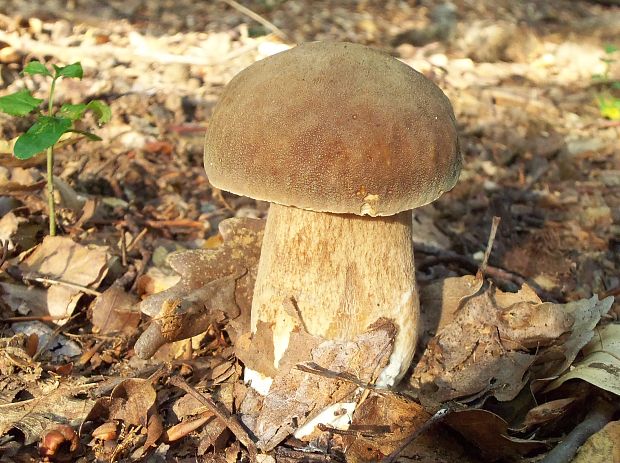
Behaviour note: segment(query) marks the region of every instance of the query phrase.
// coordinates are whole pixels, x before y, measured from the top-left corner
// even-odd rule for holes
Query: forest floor
[[[85,71],[82,80],[64,79],[57,87],[57,101],[75,103],[101,98],[111,106],[112,121],[95,131],[101,142],[70,138],[55,152],[59,237],[46,239],[48,222],[44,155],[20,162],[11,156],[11,143],[33,120],[0,114],[0,239],[6,243],[0,280],[0,461],[38,461],[41,450],[53,461],[105,461],[341,461],[346,448],[348,461],[378,461],[395,450],[449,401],[452,419],[415,439],[396,461],[538,461],[591,412],[594,397],[603,402],[619,393],[618,331],[604,330],[620,317],[620,304],[604,298],[620,294],[620,109],[599,107],[602,98],[618,102],[620,74],[620,41],[620,7],[584,1],[455,0],[451,2],[378,0],[255,0],[242,2],[249,12],[232,1],[150,0],[4,0],[0,5],[0,97],[27,87],[36,95],[46,95],[50,82],[41,76],[20,76],[25,63],[33,60],[61,65],[80,61]],[[289,436],[268,453],[255,456],[252,441],[236,417],[247,392],[241,381],[242,365],[225,326],[211,325],[203,336],[161,348],[151,360],[138,359],[132,347],[149,322],[137,302],[183,282],[166,259],[174,251],[219,249],[218,225],[227,218],[265,218],[269,205],[211,188],[202,166],[204,138],[211,113],[227,81],[251,63],[305,41],[351,41],[385,50],[434,80],[450,98],[456,113],[464,162],[459,184],[433,204],[414,211],[416,262],[422,292],[446,278],[475,275],[488,242],[494,216],[501,218],[486,272],[485,288],[500,309],[505,292],[518,292],[532,310],[569,311],[573,320],[551,340],[538,333],[533,344],[503,347],[528,358],[523,369],[494,363],[486,386],[497,380],[498,369],[511,370],[505,381],[513,395],[470,385],[458,393],[431,396],[427,403],[411,391],[439,364],[418,359],[427,370],[415,372],[389,404],[377,405],[385,396],[374,396],[375,407],[391,413],[382,424],[362,417],[357,424],[376,427],[354,435],[328,429],[309,446]],[[586,372],[548,390],[541,371],[556,379],[593,352],[580,350],[594,336],[612,344],[606,379]],[[554,352],[564,356],[559,368],[547,369]],[[616,436],[616,453],[620,426],[614,421],[604,429]],[[493,358],[519,362],[500,349]],[[500,341],[517,338],[502,332]],[[610,422],[615,411],[604,407]]]

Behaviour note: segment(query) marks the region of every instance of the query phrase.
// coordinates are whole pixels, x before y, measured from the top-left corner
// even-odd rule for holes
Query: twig
[[[205,406],[225,424],[235,436],[248,450],[251,461],[256,461],[257,449],[255,443],[246,430],[239,422],[235,416],[231,415],[229,411],[222,405],[214,401],[211,397],[203,395],[194,389],[181,378],[177,376],[173,376],[169,380],[171,384],[182,389]]]
[[[69,322],[81,314],[79,312],[74,314],[68,319],[66,324],[60,325],[56,327],[56,328],[48,338],[45,344],[39,347],[39,349],[32,358],[33,361],[37,361],[38,359],[51,343],[56,340],[56,339],[61,332],[69,326]]]
[[[8,252],[9,240],[0,240],[0,243],[2,243],[2,253],[0,257],[0,267],[2,267],[4,263],[5,263],[8,256]]]
[[[62,286],[78,290],[86,294],[96,296],[100,296],[102,293],[96,290],[80,285],[64,281],[41,277],[37,277],[25,275],[23,277],[24,280],[34,281],[46,284]]]
[[[620,285],[617,286],[612,288],[606,291],[600,295],[600,298],[603,299],[610,296],[620,296]]]
[[[612,418],[618,407],[618,406],[603,399],[598,399],[583,421],[576,426],[566,437],[566,438],[550,451],[540,463],[562,463],[571,461],[579,448],[591,436],[603,428]]]
[[[429,255],[433,257],[422,262],[417,270],[423,270],[428,267],[442,263],[455,263],[460,265],[470,272],[477,272],[478,268],[478,264],[475,260],[452,251],[431,246],[420,243],[416,243],[415,248],[415,252]],[[487,264],[486,275],[498,281],[507,281],[520,286],[527,284],[531,287],[542,300],[552,302],[561,302],[564,300],[557,295],[546,291],[540,287],[537,283],[533,282],[518,274],[502,268]]]
[[[428,430],[433,425],[444,420],[453,410],[446,407],[439,410],[428,420],[405,440],[400,446],[384,459],[380,463],[392,463],[402,452],[409,445],[417,438]]]
[[[9,317],[0,319],[0,323],[14,323],[34,321],[52,321],[63,320],[69,318],[69,316],[58,316],[45,315],[41,316],[23,316]]]
[[[167,228],[171,227],[188,228],[204,228],[207,226],[206,222],[193,220],[189,219],[174,219],[170,220],[146,220],[145,224],[153,228]]]
[[[319,453],[313,453],[309,451],[293,449],[281,446],[275,448],[275,455],[283,457],[292,461],[297,461],[307,463],[343,463],[345,462],[344,458],[341,458],[337,455],[331,455]]]
[[[345,381],[353,384],[361,388],[368,389],[379,392],[382,390],[376,388],[372,385],[360,380],[353,375],[346,372],[340,373],[324,368],[313,362],[307,362],[305,363],[295,365],[295,368],[301,371],[330,379],[335,379]]]
[[[481,277],[479,278],[483,278],[487,268],[488,264],[488,260],[490,256],[494,242],[496,234],[501,218],[496,216],[493,216],[492,223],[487,245],[482,262],[476,275]]]
[[[127,259],[127,247],[125,230],[124,226],[120,228],[121,238],[121,264],[123,268],[127,267],[128,264]]]
[[[221,0],[225,3],[259,23],[271,31],[275,35],[279,37],[284,40],[289,40],[287,34],[265,18],[246,7],[240,4],[234,0]]]
[[[343,430],[326,425],[320,422],[317,426],[320,431],[329,432],[333,434],[369,437],[378,437],[392,432],[393,430],[391,426],[387,425],[357,425],[351,424],[347,430]]]

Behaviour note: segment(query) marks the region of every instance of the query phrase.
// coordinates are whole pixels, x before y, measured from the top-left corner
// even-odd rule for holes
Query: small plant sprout
[[[86,112],[90,110],[95,114],[98,124],[102,125],[110,120],[111,114],[109,106],[101,100],[93,100],[86,103],[74,104],[63,104],[58,110],[54,106],[54,94],[57,81],[62,78],[74,78],[81,79],[83,75],[83,69],[79,62],[60,67],[53,64],[53,72],[40,62],[32,61],[24,67],[23,73],[31,75],[42,75],[53,79],[49,90],[47,111],[43,112],[40,107],[44,100],[39,98],[35,98],[27,88],[0,98],[0,111],[13,116],[24,117],[36,111],[37,116],[34,124],[16,140],[13,151],[15,157],[24,161],[44,151],[47,156],[47,186],[49,217],[49,232],[53,237],[56,233],[56,225],[53,176],[54,148],[64,133],[74,132],[92,141],[101,141],[99,137],[88,131],[77,130],[74,126],[75,122],[80,120]]]
[[[616,95],[620,92],[620,80],[611,76],[611,67],[618,59],[617,55],[620,49],[613,45],[609,44],[604,47],[605,56],[601,60],[604,64],[604,71],[600,74],[596,74],[592,76],[594,82],[603,85],[607,90],[596,95],[596,97],[600,113],[604,117],[611,120],[620,120],[620,97]]]

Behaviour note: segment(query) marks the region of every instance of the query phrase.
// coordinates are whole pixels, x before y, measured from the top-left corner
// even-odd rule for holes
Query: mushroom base
[[[288,346],[291,331],[299,324],[308,332],[328,339],[351,340],[364,331],[380,317],[391,319],[398,329],[389,363],[378,378],[377,386],[391,386],[398,382],[409,366],[416,347],[419,312],[418,293],[415,280],[411,210],[388,217],[365,217],[314,212],[276,204],[272,204],[267,220],[254,292],[252,308],[252,331],[255,332],[259,320],[268,323],[273,330],[275,368]],[[297,317],[284,307],[292,302],[297,312]]]

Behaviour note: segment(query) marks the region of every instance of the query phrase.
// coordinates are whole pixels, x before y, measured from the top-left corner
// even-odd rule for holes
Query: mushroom
[[[311,334],[329,339],[352,340],[380,318],[390,319],[398,329],[388,365],[381,371],[376,385],[386,387],[396,384],[410,366],[417,340],[419,306],[415,275],[412,233],[412,209],[430,203],[455,185],[462,165],[454,115],[449,100],[435,84],[410,67],[385,53],[358,44],[314,41],[260,60],[236,75],[225,88],[211,118],[205,145],[205,168],[211,184],[219,189],[270,202],[252,304],[251,328],[272,329],[275,368],[287,348],[291,331],[300,325]],[[257,391],[266,394],[273,379],[250,369],[245,376]]]

